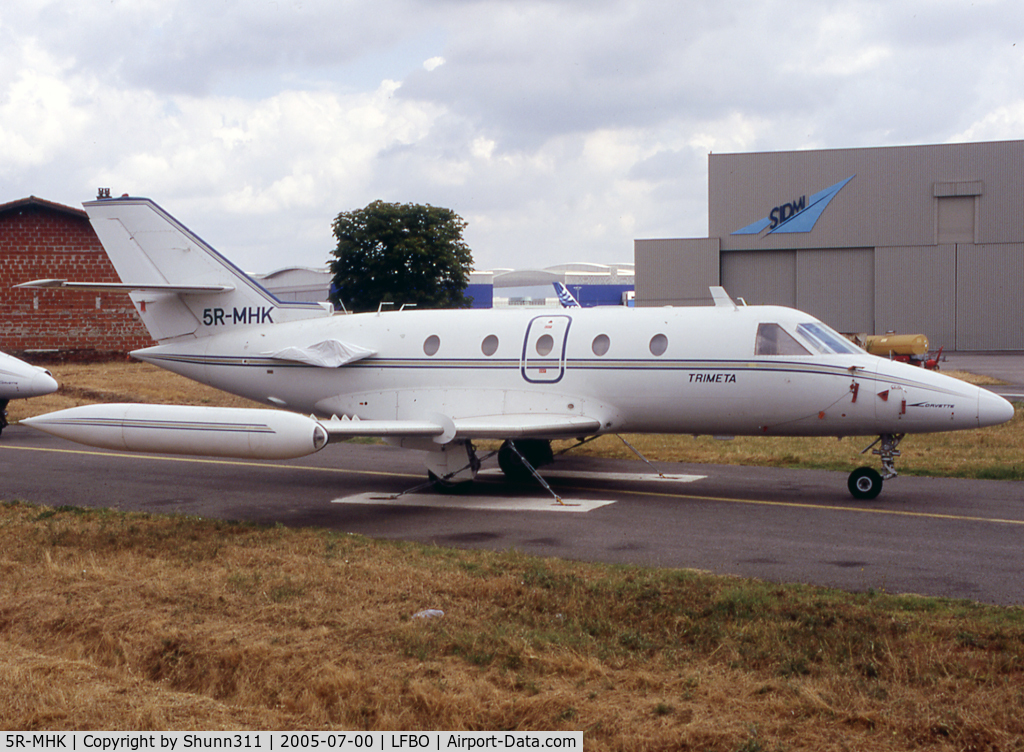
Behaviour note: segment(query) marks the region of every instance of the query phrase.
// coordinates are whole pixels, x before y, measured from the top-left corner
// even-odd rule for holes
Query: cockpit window
[[[797,326],[797,331],[811,343],[821,354],[856,354],[861,352],[852,342],[823,324],[815,322],[802,323]]]
[[[788,356],[811,355],[810,351],[779,325],[774,323],[762,323],[758,327],[755,350],[755,355],[779,355]]]

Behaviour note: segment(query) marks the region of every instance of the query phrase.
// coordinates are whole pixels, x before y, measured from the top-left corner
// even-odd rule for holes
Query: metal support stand
[[[520,451],[513,440],[508,440],[507,444],[518,458],[525,468],[528,469],[533,476],[554,498],[559,505],[567,506],[561,498],[539,474],[533,466]]]
[[[642,453],[626,440],[622,435],[616,434],[616,435],[637,457],[648,465],[651,469],[653,471],[657,473],[659,477],[664,478],[664,474],[656,468],[653,465]]]
[[[576,440],[576,443],[561,450],[554,454],[556,456],[560,456],[569,452],[581,446],[596,440],[602,436],[596,435],[590,437]]]

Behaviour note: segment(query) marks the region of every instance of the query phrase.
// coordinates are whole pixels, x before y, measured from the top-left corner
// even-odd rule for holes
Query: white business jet
[[[58,384],[47,370],[27,363],[7,354],[0,352],[0,433],[8,424],[6,419],[9,400],[41,396],[55,392],[58,388]]]
[[[296,457],[316,451],[332,440],[358,436],[384,437],[391,443],[423,452],[430,476],[441,485],[473,480],[480,466],[473,441],[503,440],[497,461],[507,476],[529,477],[552,458],[550,440],[614,433],[673,433],[721,435],[814,436],[877,435],[884,478],[895,476],[896,446],[904,434],[979,428],[1009,421],[1014,407],[998,395],[944,375],[867,354],[812,316],[781,306],[737,306],[722,288],[711,288],[714,306],[673,308],[577,307],[548,312],[521,310],[427,310],[337,315],[329,305],[280,302],[149,199],[123,197],[85,203],[85,210],[124,284],[39,280],[22,286],[128,292],[157,345],[131,353],[134,357],[226,391],[289,411],[155,405],[88,405],[22,421],[50,433],[95,446],[128,450],[268,458]],[[850,475],[849,489],[857,498],[874,498],[881,490],[883,475],[867,466]]]

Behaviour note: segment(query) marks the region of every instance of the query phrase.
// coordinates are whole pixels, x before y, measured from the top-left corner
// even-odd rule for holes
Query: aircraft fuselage
[[[802,324],[823,324],[797,310],[772,306],[727,307],[605,308],[560,310],[410,311],[323,317],[266,326],[210,324],[227,330],[197,339],[184,339],[133,353],[137,357],[225,391],[297,412],[378,420],[410,420],[438,414],[454,419],[520,413],[588,416],[600,420],[600,432],[834,436],[947,431],[991,425],[1008,420],[1007,403],[989,392],[951,377],[879,358],[849,345],[849,352],[820,352],[797,329]],[[283,348],[333,339],[375,351],[375,355],[334,369],[269,357]],[[795,354],[759,354],[759,326],[775,323],[808,352]]]

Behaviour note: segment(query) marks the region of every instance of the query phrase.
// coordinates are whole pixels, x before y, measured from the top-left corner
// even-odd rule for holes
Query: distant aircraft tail
[[[560,303],[563,308],[581,307],[579,303],[563,283],[555,281],[553,285],[555,289]]]
[[[329,304],[282,302],[149,199],[124,197],[119,199],[103,199],[83,204],[94,229],[122,281],[118,284],[53,280],[38,280],[21,286],[128,292],[151,336],[158,341],[184,337],[205,337],[239,325],[266,324],[329,315]]]

